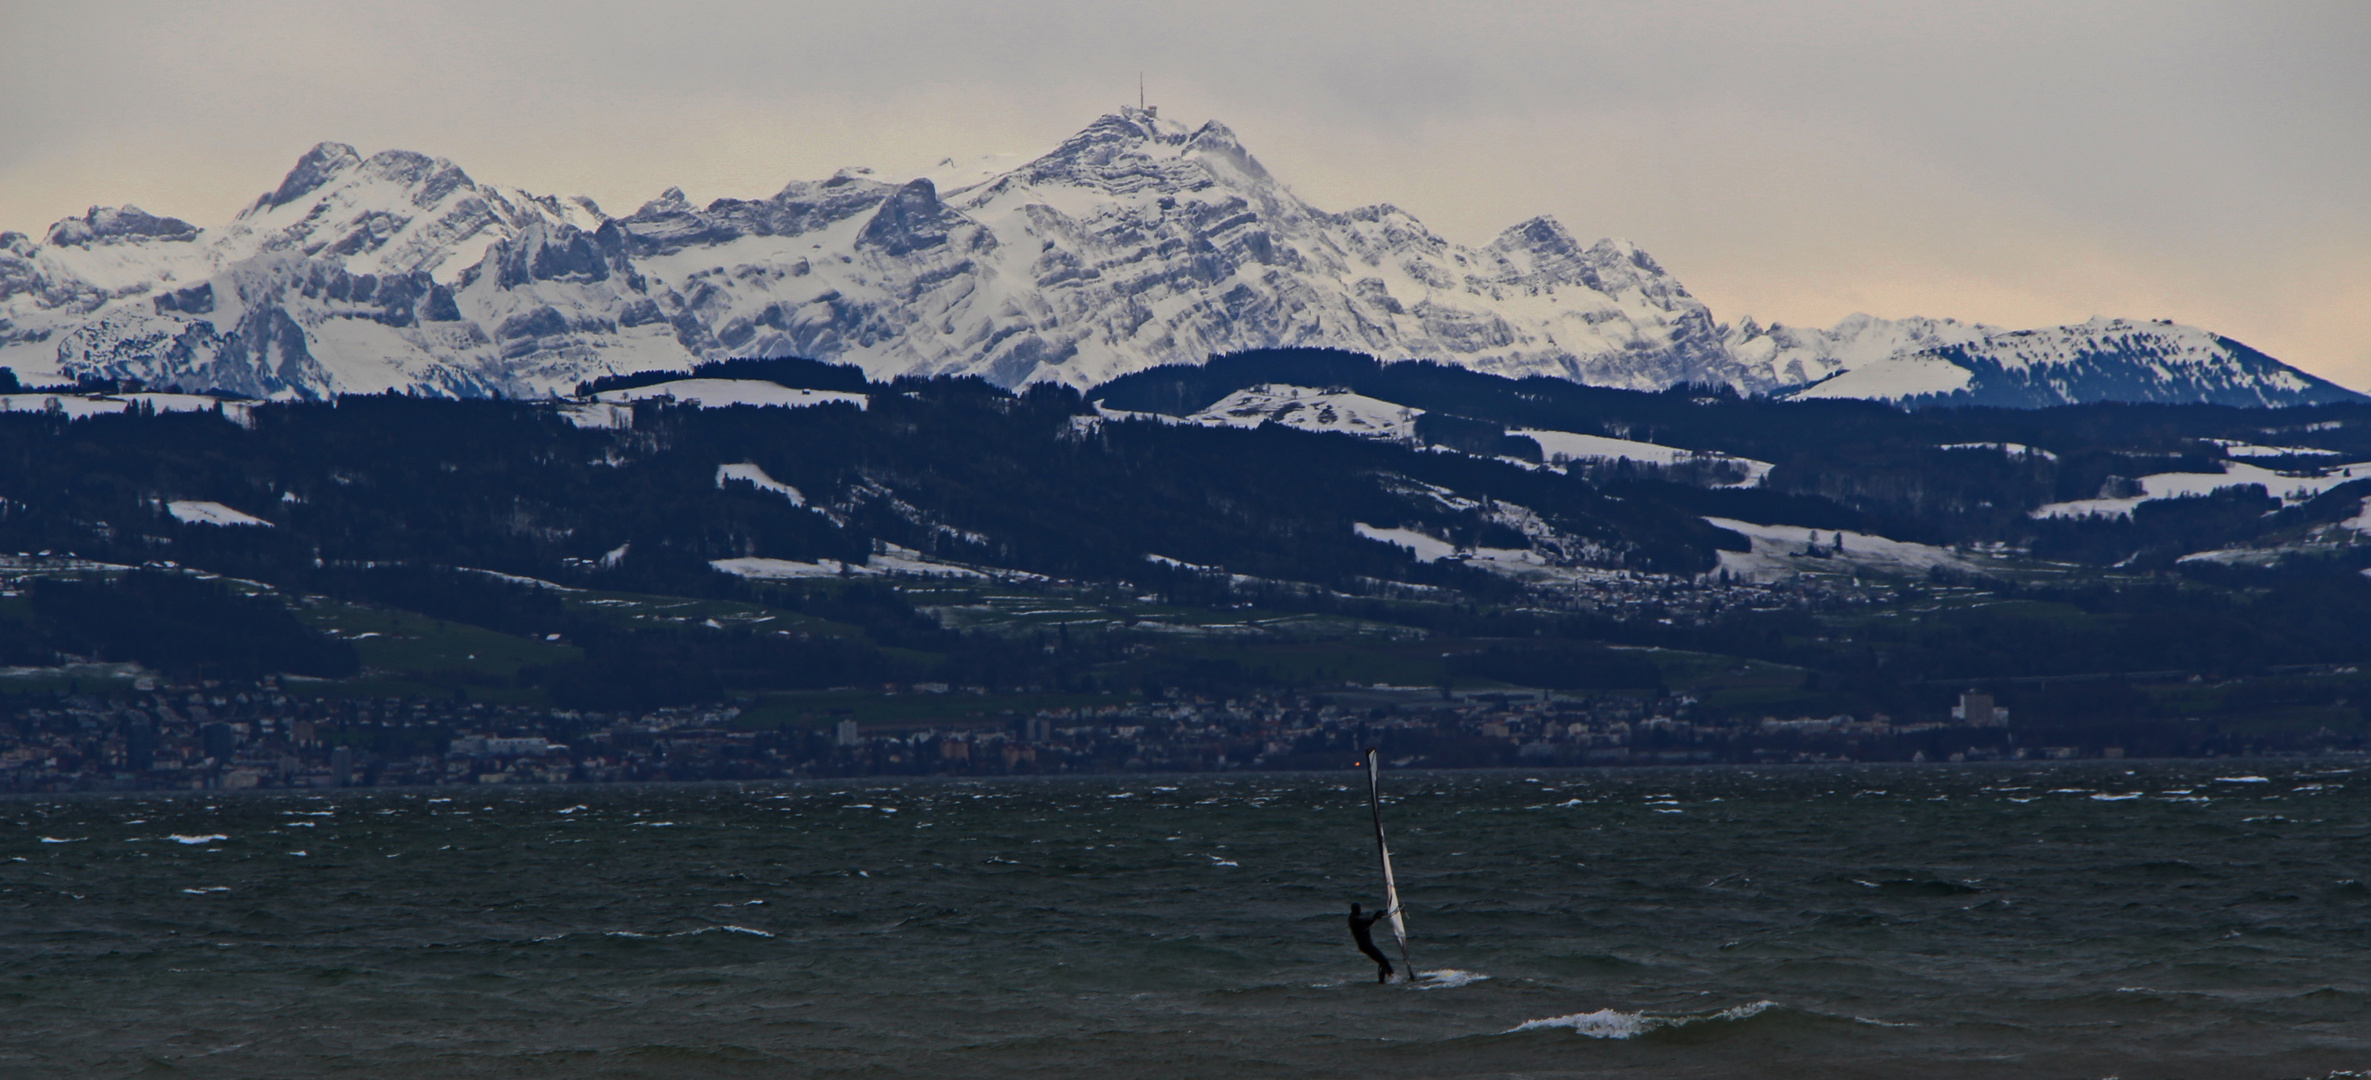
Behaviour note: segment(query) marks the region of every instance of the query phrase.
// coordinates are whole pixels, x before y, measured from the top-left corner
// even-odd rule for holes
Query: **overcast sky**
[[[1736,4],[1131,2],[616,2],[136,3],[0,1],[0,227],[35,232],[90,205],[132,204],[211,227],[272,186],[306,148],[323,139],[448,156],[480,180],[593,198],[620,214],[674,184],[698,198],[759,195],[854,164],[917,170],[940,158],[1041,150],[1135,96],[1139,69],[1164,117],[1223,120],[1278,177],[1322,209],[1395,202],[1455,241],[1478,244],[1525,217],[1551,213],[1582,237],[1627,236],[1655,255],[1722,318],[1826,325],[1850,313],[1948,316],[2022,328],[2110,314],[2200,324],[2354,388],[2371,382],[2371,3],[1834,3]]]

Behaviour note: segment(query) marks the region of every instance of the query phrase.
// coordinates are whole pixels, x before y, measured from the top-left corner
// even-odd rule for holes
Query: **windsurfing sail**
[[[1398,944],[1407,978],[1413,982],[1414,970],[1408,956],[1406,928],[1396,887],[1396,882],[1380,810],[1379,763],[1377,751],[1371,748],[1366,754],[1365,763],[1370,782],[1370,803],[1385,892],[1385,911],[1389,928]]]

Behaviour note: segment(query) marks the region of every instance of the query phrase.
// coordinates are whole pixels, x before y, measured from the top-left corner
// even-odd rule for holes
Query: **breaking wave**
[[[1505,1034],[1563,1028],[1591,1038],[1622,1040],[1631,1039],[1657,1031],[1703,1023],[1735,1022],[1749,1019],[1777,1005],[1773,1001],[1761,1000],[1710,1013],[1663,1015],[1607,1009],[1528,1021],[1508,1030]]]

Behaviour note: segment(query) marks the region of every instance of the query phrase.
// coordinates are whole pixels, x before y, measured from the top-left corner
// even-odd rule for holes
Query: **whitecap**
[[[1217,867],[1239,867],[1239,863],[1214,855],[1206,855]]]
[[[198,895],[232,891],[226,886],[212,886],[197,888],[185,888],[179,891],[185,894]]]
[[[88,838],[60,838],[45,836],[39,838],[39,842],[45,844],[62,844],[82,842]]]
[[[2142,798],[2141,793],[2122,793],[2118,794],[2096,793],[2089,797],[2095,801],[2124,801]]]
[[[185,845],[198,845],[229,839],[225,834],[194,835],[172,834],[169,839]]]
[[[1418,973],[1418,990],[1451,989],[1490,979],[1486,974],[1455,969],[1439,969]]]
[[[2269,783],[2268,779],[2264,777],[2255,775],[2242,775],[2244,776],[2220,777],[2215,778],[2216,782],[2233,783]]]
[[[725,924],[675,932],[667,935],[668,937],[697,936],[713,932],[722,932],[742,934],[768,938],[777,936],[770,932],[731,924]],[[647,935],[633,934],[618,934],[612,936],[623,936],[642,937]]]
[[[1556,1028],[1567,1028],[1590,1038],[1625,1040],[1658,1030],[1708,1021],[1734,1021],[1747,1019],[1775,1006],[1775,1002],[1762,1000],[1708,1014],[1667,1016],[1603,1009],[1592,1012],[1528,1021],[1508,1030],[1505,1034]]]

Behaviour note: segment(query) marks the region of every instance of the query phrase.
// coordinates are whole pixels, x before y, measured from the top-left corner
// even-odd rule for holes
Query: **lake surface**
[[[1420,983],[1379,988],[1343,926],[1348,901],[1380,902],[1361,773],[967,781],[50,798],[0,802],[0,1075],[103,1077],[1167,1077],[2319,1077],[2371,1065],[2371,770],[2320,761],[1386,774],[1388,808]]]

